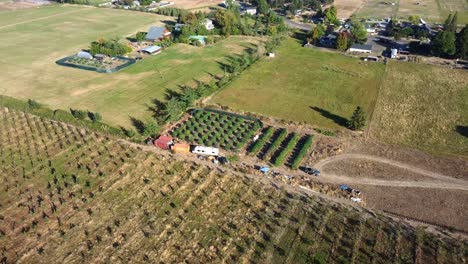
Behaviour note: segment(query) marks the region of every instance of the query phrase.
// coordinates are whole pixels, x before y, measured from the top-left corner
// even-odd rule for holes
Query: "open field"
[[[340,54],[325,52],[314,49],[303,48],[299,42],[291,38],[287,40],[277,49],[275,58],[265,58],[246,71],[228,87],[214,96],[210,102],[222,105],[237,110],[253,112],[282,119],[308,123],[316,126],[337,129],[345,125],[346,119],[351,116],[357,105],[361,105],[368,113],[372,112],[380,80],[384,70],[384,64],[366,63],[357,59],[346,57]]]
[[[181,262],[227,262],[310,263],[321,259],[323,263],[335,263],[347,260],[353,263],[385,262],[422,263],[463,263],[468,244],[465,240],[443,239],[367,210],[296,192],[249,175],[241,175],[228,170],[222,171],[208,164],[181,159],[166,152],[145,152],[142,148],[83,129],[10,110],[0,109],[0,154],[2,191],[0,195],[0,258],[8,263],[52,262]]]
[[[349,18],[366,3],[366,0],[335,0],[333,3],[334,7],[335,5],[337,9],[337,14],[338,18],[347,19]]]
[[[208,47],[202,48],[179,44],[173,46],[156,56],[149,57],[119,72],[111,74],[102,74],[55,65],[56,60],[74,54],[82,48],[87,48],[90,42],[100,37],[124,37],[147,29],[150,24],[161,24],[161,20],[168,20],[172,18],[143,13],[119,10],[101,9],[83,6],[71,6],[55,5],[53,6],[0,13],[0,35],[2,39],[0,46],[0,70],[2,71],[0,93],[22,99],[33,98],[54,108],[67,109],[71,107],[100,112],[103,116],[104,120],[115,125],[130,125],[129,116],[144,119],[150,116],[146,106],[155,98],[162,99],[166,89],[178,89],[178,85],[190,84],[196,80],[208,80],[211,74],[223,73],[219,64],[228,55],[242,51],[245,45],[255,40],[248,38],[239,38],[233,37]],[[12,50],[12,47],[26,47],[21,52]]]
[[[422,17],[425,21],[432,22],[443,22],[449,13],[453,13],[458,10],[458,23],[461,25],[468,23],[468,5],[466,1],[462,0],[397,0],[393,1],[389,0],[388,1],[368,0],[354,15],[360,18],[382,18],[393,17],[399,19],[407,19],[411,15],[417,15]],[[356,1],[356,4],[360,4],[360,1]],[[396,3],[393,5],[390,3]]]
[[[174,3],[175,3],[174,7],[176,7],[186,9],[196,9],[211,6],[216,6],[223,1],[209,0],[175,0]]]
[[[449,69],[441,67],[428,65],[407,63],[391,62],[388,66],[386,76],[381,89],[370,130],[371,136],[389,143],[405,145],[438,154],[451,154],[468,156],[468,137],[466,132],[468,123],[468,75],[465,71]]]

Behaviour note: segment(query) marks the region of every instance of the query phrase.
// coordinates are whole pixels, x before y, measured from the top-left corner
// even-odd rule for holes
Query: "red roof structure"
[[[171,136],[165,135],[162,135],[153,142],[154,146],[158,147],[162,149],[169,150],[171,145],[173,144],[173,139]]]

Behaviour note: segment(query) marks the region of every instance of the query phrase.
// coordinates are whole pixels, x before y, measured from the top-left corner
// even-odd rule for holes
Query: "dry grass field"
[[[216,6],[221,3],[222,3],[222,1],[210,0],[174,0],[173,2],[175,3],[174,7],[176,7],[186,9],[197,9],[210,6]]]
[[[0,112],[0,160],[2,171],[0,178],[2,189],[0,197],[0,260],[5,263],[51,263],[105,262],[112,263],[135,262],[202,262],[333,263],[346,262],[359,263],[381,262],[418,263],[463,263],[468,246],[465,240],[438,237],[361,208],[333,202],[316,196],[310,196],[227,170],[220,170],[211,165],[181,159],[164,152],[154,153],[107,136],[87,130],[2,108]]]
[[[334,7],[335,5],[337,9],[337,14],[338,18],[346,19],[350,18],[353,14],[363,6],[366,4],[366,0],[335,0],[333,3]]]
[[[198,80],[209,80],[211,74],[219,74],[223,72],[219,64],[229,55],[244,50],[245,46],[258,40],[251,38],[233,37],[204,48],[181,44],[174,45],[155,56],[146,57],[137,63],[116,73],[104,74],[61,66],[55,63],[58,59],[75,54],[81,49],[88,48],[90,42],[101,37],[119,37],[123,40],[139,31],[146,31],[150,25],[162,25],[162,21],[175,19],[154,14],[80,6],[56,5],[45,7],[7,12],[0,12],[0,69],[1,73],[0,78],[0,93],[22,99],[32,98],[53,108],[65,109],[76,108],[100,112],[106,122],[116,125],[130,126],[129,116],[145,119],[151,116],[147,106],[154,98],[163,99],[166,89],[179,89],[179,85],[191,84]],[[20,50],[11,50],[14,47],[25,47]]]
[[[468,137],[466,133],[466,128],[468,124],[468,74],[464,71],[429,65],[395,62],[391,62],[388,66],[384,82],[381,88],[370,128],[371,136],[392,144],[400,144],[425,150],[437,154],[450,154],[468,156]]]
[[[355,16],[362,18],[382,18],[393,17],[399,19],[407,19],[411,15],[416,15],[420,16],[425,20],[429,22],[443,22],[449,13],[453,13],[456,11],[459,13],[458,18],[458,23],[462,25],[468,22],[468,5],[466,1],[462,0],[389,0],[385,1],[373,0],[368,0],[360,9],[356,11]],[[360,5],[360,0],[356,0],[356,5]]]

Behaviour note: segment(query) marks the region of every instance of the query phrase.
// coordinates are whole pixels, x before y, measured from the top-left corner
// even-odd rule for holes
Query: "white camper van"
[[[201,146],[195,146],[192,151],[192,153],[200,155],[217,156],[219,155],[219,149],[217,148]]]

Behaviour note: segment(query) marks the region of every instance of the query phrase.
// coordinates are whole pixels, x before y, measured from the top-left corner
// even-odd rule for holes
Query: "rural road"
[[[284,17],[283,18],[284,22],[288,27],[300,29],[305,31],[309,31],[313,28],[309,25],[307,25],[295,22],[291,20]]]
[[[408,181],[397,181],[350,177],[344,176],[339,176],[322,172],[324,180],[335,182],[360,184],[369,185],[405,187],[438,188],[439,189],[455,189],[468,191],[468,182],[464,180],[458,179],[435,172],[421,169],[417,167],[392,160],[380,157],[361,154],[343,154],[327,158],[315,164],[315,168],[321,170],[328,164],[349,159],[364,159],[386,164],[413,172],[437,180],[444,182],[436,182],[426,181],[422,182]]]

